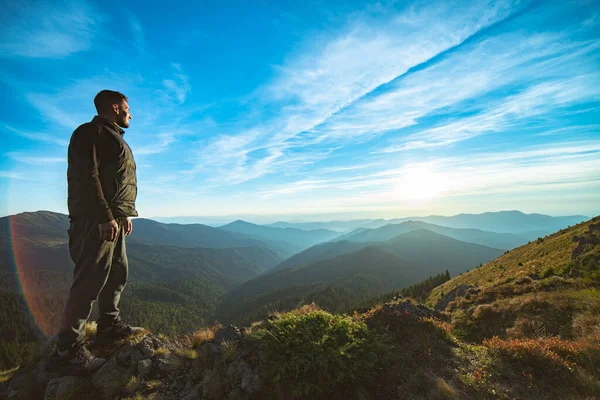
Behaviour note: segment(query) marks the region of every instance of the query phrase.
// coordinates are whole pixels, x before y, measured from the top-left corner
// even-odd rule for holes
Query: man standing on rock
[[[132,232],[132,222],[130,218],[139,215],[134,207],[137,194],[136,166],[131,149],[123,138],[124,128],[128,128],[131,117],[127,96],[115,91],[103,90],[93,100],[98,113],[93,120],[80,126],[73,132],[68,149],[68,203],[70,223],[69,236],[69,251],[74,264],[74,280],[69,291],[57,337],[57,347],[48,364],[48,370],[71,375],[83,374],[93,371],[101,366],[104,360],[93,356],[82,343],[86,325],[94,302],[97,298],[100,316],[97,322],[96,343],[104,343],[128,336],[143,329],[130,326],[121,321],[118,306],[121,294],[127,282],[128,264],[124,237]]]

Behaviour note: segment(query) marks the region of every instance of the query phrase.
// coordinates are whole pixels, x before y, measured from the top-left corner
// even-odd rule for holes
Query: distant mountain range
[[[336,238],[340,233],[330,230],[323,229],[305,230],[290,227],[282,228],[264,226],[250,223],[239,220],[220,227],[223,230],[235,232],[257,237],[268,241],[277,243],[284,242],[297,253],[316,244]]]
[[[127,239],[131,278],[147,281],[167,281],[188,278],[204,278],[223,288],[228,288],[241,283],[279,264],[285,257],[281,245],[265,242],[250,236],[197,224],[191,225],[161,224],[150,220],[136,219],[132,233]],[[23,270],[47,270],[71,274],[74,267],[68,252],[68,217],[62,214],[47,212],[25,213],[0,219],[0,271],[13,271],[15,258]]]
[[[539,214],[528,214],[518,211],[500,211],[498,212],[488,212],[480,214],[460,214],[453,216],[441,216],[411,217],[391,219],[364,219],[348,221],[314,222],[301,222],[297,223],[279,222],[267,225],[273,227],[289,227],[306,230],[317,229],[325,229],[347,233],[359,228],[374,229],[391,224],[397,224],[410,221],[419,221],[441,226],[462,229],[476,229],[499,233],[514,233],[519,234],[524,233],[530,236],[536,234],[545,235],[579,223],[588,220],[588,216],[579,215],[555,217]]]
[[[278,228],[294,228],[304,230],[324,229],[339,232],[348,232],[352,230],[374,222],[379,220],[365,219],[358,219],[360,220],[342,221],[318,222],[303,222],[291,223],[282,221],[265,225],[266,226]]]
[[[226,294],[217,316],[224,321],[234,320],[248,316],[256,316],[267,311],[266,306],[285,307],[294,306],[298,301],[319,298],[319,293],[333,288],[355,303],[382,294],[395,288],[406,287],[428,277],[448,270],[451,275],[456,275],[493,259],[505,252],[501,250],[456,240],[427,230],[421,229],[402,234],[388,241],[375,243],[333,242],[316,246],[320,250],[313,259],[306,258],[304,264],[295,264],[297,267],[285,269],[280,266],[273,272],[255,278]],[[336,257],[331,254],[341,254]],[[321,303],[327,301],[321,298]]]
[[[485,231],[478,229],[465,229],[451,228],[419,221],[408,221],[402,223],[385,225],[377,229],[359,228],[347,234],[338,237],[334,240],[347,240],[355,242],[375,242],[388,240],[403,233],[421,229],[425,229],[434,232],[459,240],[502,249],[512,249],[544,235],[543,231],[533,231],[515,234],[511,233],[500,233]]]
[[[544,235],[579,223],[588,220],[588,216],[578,215],[554,217],[541,214],[528,214],[518,211],[501,211],[497,212],[488,212],[480,214],[460,214],[453,216],[433,216],[419,217],[415,216],[392,219],[362,219],[343,221],[313,222],[291,222],[281,221],[269,224],[262,224],[262,226],[277,228],[293,228],[308,231],[322,229],[343,233],[348,233],[358,228],[375,229],[390,224],[397,224],[409,221],[420,221],[436,225],[460,229],[476,229],[499,233],[525,233],[536,232]],[[157,219],[163,222],[191,223],[198,222],[198,217],[170,217]]]
[[[362,226],[365,228],[378,228],[384,225],[391,224],[395,224],[408,221],[420,221],[447,227],[462,229],[477,229],[501,233],[526,233],[532,231],[548,234],[556,231],[560,229],[580,223],[589,219],[589,217],[580,215],[555,217],[539,214],[526,214],[519,211],[502,211],[498,212],[488,212],[480,214],[461,214],[449,217],[443,216],[415,217],[387,220],[379,220]]]

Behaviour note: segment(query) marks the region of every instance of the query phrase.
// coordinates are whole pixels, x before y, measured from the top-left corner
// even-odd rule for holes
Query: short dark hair
[[[121,93],[116,91],[106,90],[102,90],[95,96],[94,101],[95,106],[98,114],[111,111],[111,106],[114,104],[120,104],[123,100],[128,101],[128,99],[125,95]]]

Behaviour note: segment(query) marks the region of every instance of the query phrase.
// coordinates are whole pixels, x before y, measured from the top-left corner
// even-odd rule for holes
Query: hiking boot
[[[98,327],[96,337],[94,343],[99,345],[116,340],[128,337],[129,336],[143,331],[145,328],[137,327],[133,327],[121,321],[117,321],[110,326],[105,328]]]
[[[62,349],[58,347],[48,360],[46,370],[50,372],[58,373],[62,375],[68,375],[81,376],[90,374],[97,371],[107,360],[93,356],[88,349],[84,345],[80,345],[66,349]]]

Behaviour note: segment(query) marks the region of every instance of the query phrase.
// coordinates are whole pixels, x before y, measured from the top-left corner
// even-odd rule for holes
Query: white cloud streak
[[[279,117],[266,123],[257,125],[233,135],[222,135],[211,141],[198,155],[198,171],[210,169],[222,171],[221,179],[225,182],[243,182],[274,171],[273,164],[286,157],[291,149],[320,143],[325,137],[316,128],[334,115],[382,85],[405,73],[409,69],[460,43],[481,29],[508,16],[512,11],[512,2],[498,2],[490,6],[486,4],[463,6],[458,3],[447,3],[409,8],[399,15],[375,27],[369,24],[368,19],[353,21],[336,37],[318,45],[306,48],[301,54],[294,56],[284,65],[277,67],[277,78],[258,92],[259,101],[268,106],[281,106]],[[258,150],[263,150],[267,155],[263,160],[252,160],[245,156]],[[248,171],[247,175],[240,175],[240,171]],[[456,13],[456,6],[462,11]]]
[[[51,134],[40,132],[34,132],[17,129],[7,125],[3,125],[4,130],[16,135],[29,139],[36,142],[46,143],[53,144],[60,146],[67,146],[69,141],[65,138],[61,138]]]
[[[62,163],[66,164],[67,160],[66,156],[62,157],[37,156],[16,152],[10,152],[5,155],[18,162],[23,163],[29,165],[53,165]]]
[[[140,54],[142,54],[146,52],[147,47],[144,30],[142,25],[138,18],[132,15],[129,20],[130,28],[132,33],[133,41],[135,47]]]
[[[25,178],[23,174],[9,171],[0,171],[0,178],[12,179],[19,180],[25,180]]]
[[[40,2],[20,1],[9,1],[3,3],[3,15],[0,19],[0,56],[14,56],[38,58],[58,58],[63,57],[86,50],[90,47],[99,21],[98,12],[89,4],[82,0],[74,0],[72,1],[44,1]]]
[[[550,146],[533,146],[522,150],[510,152],[480,153],[458,157],[439,158],[434,161],[407,164],[400,167],[361,175],[331,179],[306,179],[265,188],[260,193],[264,199],[279,198],[292,194],[309,193],[314,197],[332,193],[341,198],[346,198],[339,192],[352,191],[352,197],[368,198],[372,204],[390,200],[406,200],[403,193],[402,182],[412,179],[411,175],[417,171],[428,171],[424,176],[432,177],[442,197],[512,191],[516,193],[541,185],[552,185],[575,184],[583,182],[600,182],[600,141],[593,141],[556,143]]]
[[[174,100],[178,104],[182,104],[186,101],[187,96],[191,90],[191,87],[189,83],[189,78],[182,70],[180,64],[173,63],[172,66],[175,71],[172,79],[167,79],[163,80],[164,92],[168,97]]]
[[[162,133],[157,135],[158,142],[150,144],[134,149],[135,155],[145,155],[158,154],[163,152],[176,140],[174,134],[166,133]]]

